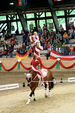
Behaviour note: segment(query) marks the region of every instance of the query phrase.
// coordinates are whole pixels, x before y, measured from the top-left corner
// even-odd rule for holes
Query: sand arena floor
[[[34,100],[32,99],[30,104],[28,105],[26,105],[26,102],[29,96],[28,96],[30,92],[29,88],[25,88],[12,90],[4,91],[0,92],[0,113],[75,113],[75,84],[73,83],[66,83],[62,84],[58,83],[60,84],[55,85],[54,89],[51,92],[50,97],[46,98],[44,96],[44,88],[42,87],[37,88],[37,90],[35,92],[37,100],[36,102],[32,101]]]
[[[0,113],[75,113],[75,83],[60,83],[56,84],[54,88],[51,91],[50,97],[46,98],[44,96],[44,88],[42,87],[37,88],[35,92],[37,101],[35,103],[32,98],[30,105],[26,105],[27,100],[29,96],[30,90],[27,86],[24,88],[23,89],[22,84],[25,80],[25,76],[24,74],[25,70],[21,67],[21,69],[19,70],[17,70],[17,66],[13,71],[9,73],[4,71],[2,68],[2,71],[0,73],[0,85],[6,84],[19,83],[20,87],[19,89],[10,90],[6,91],[0,91]],[[60,80],[62,76],[63,80],[67,80],[68,77],[75,77],[75,67],[71,68],[73,69],[68,69],[68,70],[61,68],[59,69],[61,70],[56,70],[56,68],[54,68],[52,69],[53,73],[53,76],[56,78],[54,79]],[[7,68],[12,67],[16,61],[16,59],[14,58],[10,61],[9,57],[8,59],[0,59],[6,67]],[[46,58],[43,58],[42,60],[44,64],[46,64],[48,66],[52,65],[55,61],[50,59],[47,62]],[[75,60],[69,62],[67,61],[62,61],[66,67],[72,64]],[[24,65],[29,66],[31,59],[27,59],[29,60],[23,61]]]

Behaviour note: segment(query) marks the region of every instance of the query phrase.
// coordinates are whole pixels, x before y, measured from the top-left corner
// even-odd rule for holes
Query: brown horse
[[[26,104],[29,104],[31,100],[32,94],[34,97],[34,101],[36,101],[35,94],[34,92],[37,87],[38,87],[39,81],[39,77],[36,72],[35,72],[31,70],[29,74],[28,72],[26,75],[26,79],[28,82],[28,86],[30,87],[31,91],[30,96],[29,94],[29,98]],[[52,75],[52,72],[49,70],[44,69],[44,71],[48,72],[46,74],[46,76],[44,76],[44,80],[45,92],[45,97],[47,97],[46,91],[47,89],[47,85],[48,83],[49,87],[48,97],[50,94],[51,87],[52,89],[54,85],[53,79],[54,79]]]

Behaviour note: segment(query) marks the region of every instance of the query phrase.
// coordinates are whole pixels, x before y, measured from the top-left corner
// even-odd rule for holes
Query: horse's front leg
[[[26,104],[29,104],[31,100],[32,94],[34,97],[34,101],[36,101],[35,95],[34,90],[35,92],[36,87],[32,87],[34,88],[31,88],[31,92],[29,96],[29,98]]]
[[[32,94],[33,96],[33,92],[32,90],[29,96],[28,100],[26,104],[29,104],[31,100]]]
[[[45,86],[45,96],[47,99],[47,92],[46,94],[47,88],[47,84],[45,83],[44,82]]]
[[[36,100],[34,92],[36,88],[38,84],[37,85],[35,84],[33,85],[36,87],[30,87],[31,90],[31,94],[30,92],[29,98],[26,104],[29,104],[31,100],[32,94],[34,97],[34,102]]]
[[[35,93],[33,91],[33,100],[36,101]]]

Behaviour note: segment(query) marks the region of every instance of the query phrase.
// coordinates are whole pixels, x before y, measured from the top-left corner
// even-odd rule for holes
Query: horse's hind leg
[[[48,96],[50,96],[51,84],[51,82],[48,82],[49,86]]]
[[[47,99],[47,93],[46,95],[47,89],[47,83],[43,83],[45,84],[45,96]]]
[[[33,91],[33,100],[36,101],[35,93]]]

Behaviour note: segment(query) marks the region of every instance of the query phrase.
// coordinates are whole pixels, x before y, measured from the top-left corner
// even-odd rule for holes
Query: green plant
[[[23,87],[25,87],[25,82],[23,82]]]
[[[60,84],[61,83],[63,83],[63,80],[61,76]]]

